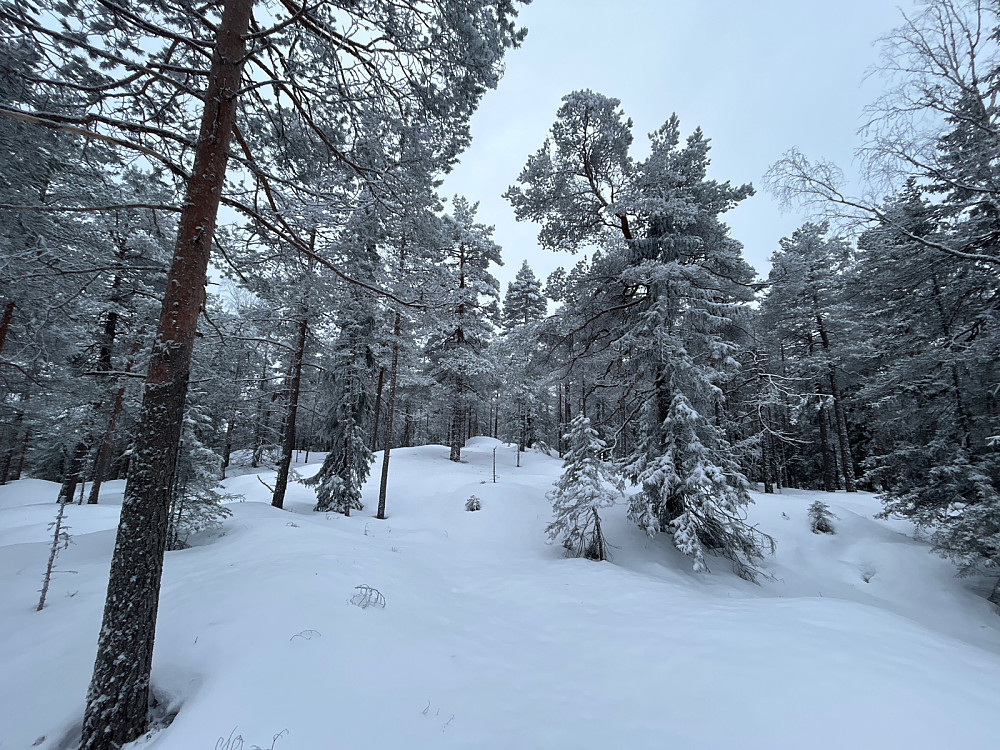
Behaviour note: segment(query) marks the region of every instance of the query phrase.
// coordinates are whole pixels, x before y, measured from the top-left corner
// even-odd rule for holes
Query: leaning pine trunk
[[[170,501],[197,322],[205,298],[206,274],[226,170],[229,144],[234,128],[238,93],[241,83],[244,46],[253,0],[226,0],[213,53],[203,114],[171,264],[145,386],[139,424],[113,557],[93,676],[87,696],[81,750],[116,750],[138,738],[147,728],[151,666]]]
[[[384,384],[385,368],[381,367],[379,371],[375,404],[374,409],[374,415],[372,437],[372,444],[377,451],[378,446],[380,419],[382,408],[382,401]]]
[[[124,399],[127,384],[123,381],[116,392],[113,401],[108,423],[97,452],[91,479],[92,483],[88,500],[88,504],[97,504],[99,500],[99,495],[103,480],[111,461],[113,440],[117,421],[123,409]],[[125,371],[130,371],[130,367]]]
[[[397,312],[394,319],[392,356],[389,389],[386,408],[386,418],[384,436],[383,460],[381,470],[379,497],[376,518],[385,520],[385,512],[389,463],[392,440],[399,353],[399,337],[401,333],[401,315]]]
[[[283,425],[282,448],[272,500],[272,506],[282,509],[286,491],[295,444],[296,422],[305,347],[308,328],[308,311],[303,303],[300,310],[300,317],[297,334],[296,347],[293,353],[288,378],[288,400],[286,416]]]

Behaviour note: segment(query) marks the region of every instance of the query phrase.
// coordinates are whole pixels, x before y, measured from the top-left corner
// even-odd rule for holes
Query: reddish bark
[[[176,241],[145,385],[138,430],[113,558],[94,671],[87,698],[81,750],[116,750],[138,738],[147,729],[150,679],[160,585],[167,535],[168,513],[197,321],[205,298],[206,274],[227,165],[229,144],[234,128],[243,57],[253,0],[226,0],[216,38],[201,124]]]
[[[2,317],[0,317],[0,352],[2,352],[5,344],[15,308],[15,304],[13,301],[9,301],[4,307]]]

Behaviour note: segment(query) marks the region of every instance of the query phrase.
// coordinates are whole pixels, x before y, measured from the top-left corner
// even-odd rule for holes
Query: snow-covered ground
[[[158,750],[235,749],[255,745],[282,750],[613,748],[965,749],[1000,747],[995,719],[1000,700],[1000,619],[983,597],[992,581],[961,580],[900,522],[872,520],[879,506],[872,496],[797,492],[758,497],[751,518],[778,540],[778,552],[765,566],[774,579],[755,586],[734,577],[723,560],[710,560],[712,575],[694,574],[666,537],[650,540],[626,522],[622,505],[605,512],[604,529],[615,548],[613,564],[562,558],[562,547],[545,545],[544,529],[550,514],[544,495],[561,469],[559,460],[528,452],[517,469],[512,446],[497,449],[498,483],[492,483],[493,440],[471,440],[462,465],[450,463],[447,449],[433,446],[393,451],[387,521],[373,519],[377,485],[368,484],[365,510],[350,518],[312,513],[313,490],[292,484],[284,511],[275,510],[255,473],[227,479],[227,490],[244,494],[221,534],[205,535],[194,548],[167,554],[154,665],[154,690],[175,719],[168,728],[136,744]],[[97,638],[122,483],[108,483],[101,505],[67,508],[73,544],[60,555],[46,610],[34,611],[48,550],[57,485],[24,479],[0,489],[0,749],[62,748],[80,721]],[[840,518],[836,537],[809,532],[806,507],[821,496]],[[363,583],[384,594],[385,608],[353,606],[349,600]],[[463,510],[472,493],[483,501],[479,513]]]

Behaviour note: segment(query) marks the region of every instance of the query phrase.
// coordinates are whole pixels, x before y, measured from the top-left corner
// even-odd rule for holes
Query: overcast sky
[[[545,138],[564,94],[584,87],[621,100],[625,113],[634,120],[634,155],[646,156],[646,136],[676,111],[685,136],[699,126],[712,141],[710,177],[762,187],[762,175],[788,148],[797,147],[810,157],[828,158],[850,172],[863,108],[879,94],[879,77],[864,77],[878,59],[877,39],[901,23],[900,9],[913,9],[913,0],[541,0],[536,0],[520,14],[529,34],[522,47],[507,54],[506,73],[497,90],[488,93],[472,122],[473,144],[444,184],[442,195],[462,194],[481,202],[479,220],[496,226],[495,239],[502,245],[505,267],[496,270],[503,292],[525,258],[542,280],[557,266],[575,263],[573,257],[540,249],[536,243],[537,226],[516,222],[510,206],[501,196]],[[747,260],[764,276],[779,239],[790,234],[807,216],[781,213],[775,201],[760,188],[757,194],[723,217],[744,247]]]

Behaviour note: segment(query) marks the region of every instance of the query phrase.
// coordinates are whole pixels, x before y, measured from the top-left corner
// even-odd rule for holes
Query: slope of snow
[[[756,587],[733,576],[724,560],[710,560],[712,575],[696,575],[665,537],[650,539],[626,522],[622,505],[605,512],[604,528],[615,549],[612,564],[566,559],[543,536],[550,514],[544,495],[560,471],[561,462],[537,453],[522,454],[522,468],[514,468],[514,448],[481,438],[469,442],[460,465],[449,462],[447,448],[431,446],[393,451],[387,521],[373,519],[378,482],[365,487],[366,509],[351,517],[312,513],[313,490],[291,483],[285,511],[274,510],[256,473],[227,479],[227,491],[243,494],[221,534],[205,535],[191,549],[167,554],[154,665],[154,690],[174,723],[136,745],[161,750],[263,746],[283,750],[398,748],[865,748],[995,748],[995,707],[1000,704],[1000,620],[982,596],[990,582],[955,580],[952,567],[911,537],[907,523],[872,520],[879,507],[871,496],[798,492],[756,497],[751,519],[777,538],[778,552],[764,567],[773,578]],[[67,508],[74,543],[59,556],[56,574],[45,611],[35,612],[58,487],[25,479],[0,489],[0,749],[73,747],[93,659],[122,485],[109,482],[102,505]],[[810,534],[805,508],[821,496],[840,518],[836,536]],[[363,583],[383,593],[386,607],[358,608],[349,601]],[[472,493],[482,500],[481,512],[465,512],[464,503]],[[493,447],[497,452],[498,482],[492,483]]]

